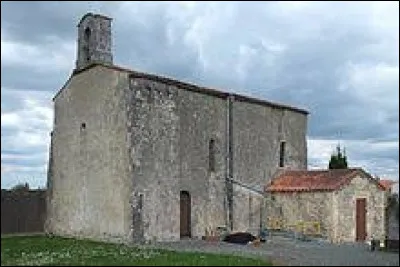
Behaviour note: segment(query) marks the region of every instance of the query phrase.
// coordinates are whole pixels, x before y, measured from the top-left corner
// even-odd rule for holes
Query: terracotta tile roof
[[[353,168],[351,169],[323,170],[290,170],[284,171],[275,178],[266,186],[265,191],[270,192],[285,192],[308,191],[331,191],[336,190],[349,183],[352,179],[358,175],[365,176],[376,183],[380,189],[384,190],[384,187],[375,179],[371,175],[359,168]]]
[[[379,180],[379,182],[381,185],[382,186],[386,189],[384,190],[390,190],[393,184],[397,183],[396,182],[392,180]]]

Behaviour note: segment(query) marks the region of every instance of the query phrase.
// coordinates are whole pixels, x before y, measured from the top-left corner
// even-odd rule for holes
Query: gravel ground
[[[251,245],[243,245],[231,244],[223,242],[209,242],[201,240],[183,240],[175,242],[167,242],[154,244],[155,247],[182,251],[195,251],[219,253],[225,253],[244,256],[253,256],[271,260],[275,266],[359,266],[399,266],[399,253],[376,251],[370,251],[368,246],[364,244],[346,244],[336,245],[321,241],[316,240],[310,241],[302,241],[284,237],[273,237],[259,247],[255,247]]]

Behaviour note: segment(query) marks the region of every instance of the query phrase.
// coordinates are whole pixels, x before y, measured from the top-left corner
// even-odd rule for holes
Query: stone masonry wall
[[[367,240],[373,237],[383,240],[385,235],[385,207],[386,203],[385,192],[379,189],[376,184],[366,178],[357,177],[352,180],[349,186],[347,186],[342,190],[335,194],[336,201],[339,209],[338,208],[337,218],[335,222],[337,232],[335,238],[339,242],[345,241],[352,242],[356,240],[356,198],[366,198],[367,211],[366,216],[366,224]]]
[[[227,224],[226,217],[225,185],[227,134],[227,101],[225,97],[190,91],[172,84],[164,83],[140,77],[136,79],[133,73],[130,83],[132,109],[128,121],[133,122],[130,131],[135,190],[142,192],[151,189],[151,193],[144,193],[145,199],[142,214],[144,230],[144,239],[177,239],[179,235],[179,191],[184,190],[190,192],[192,199],[192,235],[199,237],[204,235],[206,230]],[[279,141],[283,139],[287,142],[286,162],[289,167],[298,168],[306,168],[306,147],[305,138],[307,115],[300,113],[262,105],[236,101],[233,103],[234,169],[233,178],[252,187],[260,187],[278,169],[279,153]],[[234,231],[259,225],[259,219],[253,219],[249,226],[249,217],[260,217],[259,211],[250,216],[244,214],[243,207],[248,209],[249,201],[248,195],[244,198],[236,189],[233,200],[234,209],[233,213]],[[208,168],[208,149],[211,138],[215,141],[216,151],[216,170],[212,173]],[[253,208],[260,210],[261,200],[254,198]],[[151,237],[145,233],[151,233]]]
[[[55,98],[54,103],[55,107],[54,126],[52,140],[52,169],[50,177],[51,193],[48,200],[48,209],[46,231],[59,235],[76,236],[98,239],[108,238],[129,239],[129,191],[128,154],[126,138],[126,127],[125,106],[122,88],[128,87],[126,73],[114,71],[98,66],[73,76],[66,86]]]
[[[233,107],[233,124],[234,138],[233,142],[234,150],[234,166],[233,175],[234,179],[252,186],[259,186],[264,184],[280,169],[279,166],[280,141],[286,140],[285,164],[285,168],[306,169],[307,165],[307,146],[306,142],[307,120],[307,115],[289,110],[240,101],[235,101]]]
[[[263,211],[265,211],[264,204],[264,196],[261,194],[248,189],[236,184],[233,185],[234,199],[234,227],[235,231],[247,231],[255,235],[259,235],[260,226],[263,220]]]
[[[180,191],[189,191],[191,198],[191,229],[193,237],[202,237],[207,229],[212,228],[225,224],[224,200],[225,148],[225,104],[222,99],[181,89],[175,86],[132,76],[130,80],[130,101],[132,108],[128,120],[131,124],[129,130],[131,146],[131,159],[133,166],[134,194],[143,194],[142,224],[144,228],[143,239],[148,240],[175,240],[180,238]],[[210,138],[215,140],[215,150],[216,168],[214,172],[209,171],[208,152]]]
[[[283,229],[297,231],[296,226],[301,222],[307,222],[307,228],[311,231],[312,227],[311,222],[319,222],[320,224],[321,235],[327,238],[331,237],[333,232],[332,217],[332,192],[290,192],[286,193],[271,193],[266,196],[266,223],[283,219]]]
[[[394,205],[389,205],[386,212],[387,212],[387,231],[388,239],[393,240],[399,240],[399,232],[400,228],[398,214],[399,210],[398,209],[398,205],[397,207]]]
[[[227,225],[225,180],[227,168],[227,106],[226,93],[212,94],[187,90],[167,80],[163,82],[126,71],[99,65],[75,74],[55,99],[55,119],[53,137],[51,182],[52,192],[48,229],[55,233],[90,237],[115,236],[131,240],[179,240],[180,228],[180,191],[189,191],[191,198],[191,233],[194,238],[204,236],[207,230]],[[307,116],[302,113],[255,103],[248,103],[238,100],[233,103],[233,155],[234,161],[233,178],[248,186],[260,188],[278,168],[279,154],[279,141],[284,139],[287,143],[286,161],[289,168],[306,168],[306,145],[305,138]],[[253,228],[260,221],[254,218],[262,216],[257,212],[262,201],[257,197],[251,198],[235,187],[233,220],[234,230]],[[209,140],[215,140],[215,170],[211,171],[209,167]],[[254,210],[247,215],[242,212],[250,206]]]
[[[100,62],[104,64],[112,64],[113,60],[113,56],[111,51],[112,47],[111,24],[111,20],[103,17],[104,16],[92,15],[88,14],[88,15],[84,17],[80,23],[78,28],[77,53],[77,60],[76,65],[77,69],[81,69],[85,67],[94,62]],[[86,32],[87,28],[90,32],[89,40],[87,40]]]
[[[307,147],[306,142],[307,120],[307,115],[289,110],[275,107],[256,104],[237,100],[233,104],[233,179],[256,189],[262,190],[262,185],[266,184],[277,171],[289,168],[298,169],[305,169],[307,165]],[[239,231],[248,227],[248,216],[246,213],[248,202],[248,197],[243,198],[236,190],[233,200],[234,209],[233,214],[233,231]],[[285,164],[283,168],[279,168],[280,148],[280,141],[286,141],[285,160]],[[261,205],[258,200],[251,204],[254,206]],[[258,213],[253,216],[259,216]]]
[[[266,209],[267,219],[273,220],[284,219],[285,225],[294,225],[300,221],[315,221],[320,222],[322,235],[334,242],[354,242],[356,239],[356,198],[366,198],[367,207],[366,222],[367,240],[373,237],[383,240],[385,235],[385,193],[378,188],[376,184],[366,178],[355,177],[352,182],[341,190],[333,192],[309,192],[287,193],[273,193],[268,195],[266,199]]]

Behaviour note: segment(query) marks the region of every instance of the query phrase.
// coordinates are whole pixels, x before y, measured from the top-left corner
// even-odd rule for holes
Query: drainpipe
[[[227,100],[227,130],[226,138],[227,142],[227,165],[225,185],[226,185],[227,212],[227,224],[231,232],[233,229],[233,183],[232,185],[233,177],[233,120],[233,113],[232,115],[234,96],[232,95],[228,95]]]
[[[230,222],[229,217],[230,219],[229,210],[229,203],[228,205],[229,200],[228,193],[229,173],[229,167],[230,163],[229,150],[230,152],[229,145],[229,94],[226,99],[226,121],[225,138],[226,142],[225,167],[225,195],[224,199],[225,217],[225,224],[227,228],[227,230],[230,229]]]

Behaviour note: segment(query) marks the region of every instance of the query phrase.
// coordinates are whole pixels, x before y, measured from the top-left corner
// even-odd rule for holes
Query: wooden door
[[[191,202],[190,195],[188,191],[181,191],[180,194],[180,237],[191,237]]]
[[[365,241],[366,237],[366,200],[365,198],[361,198],[356,200],[356,241]]]

